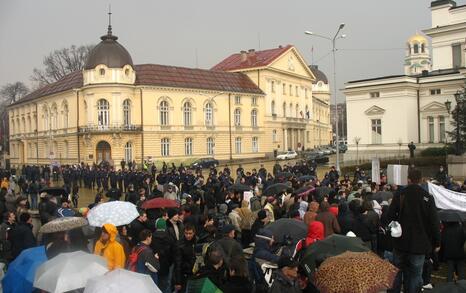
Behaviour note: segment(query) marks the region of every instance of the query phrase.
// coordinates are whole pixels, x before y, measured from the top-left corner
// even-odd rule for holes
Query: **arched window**
[[[235,108],[234,115],[234,120],[235,126],[240,126],[241,124],[241,111],[238,107],[236,110]]]
[[[43,115],[43,128],[45,131],[49,130],[49,113],[47,109],[45,109]]]
[[[192,155],[193,153],[193,142],[192,138],[185,138],[185,155]]]
[[[212,126],[213,124],[213,108],[211,103],[207,103],[205,106],[205,125],[208,126]]]
[[[258,110],[254,109],[251,112],[251,125],[252,127],[256,127],[258,126],[258,122],[257,111]]]
[[[283,110],[282,108],[283,113],[283,117],[286,117],[286,103],[283,103]]]
[[[133,155],[132,144],[131,142],[127,142],[125,145],[124,152],[124,160],[127,162],[132,162],[133,160]]]
[[[275,112],[275,101],[272,101],[271,104],[271,111],[272,115],[273,115],[277,114]]]
[[[56,105],[53,105],[51,111],[51,129],[53,130],[58,128],[58,113]]]
[[[421,44],[421,53],[425,53],[425,44]]]
[[[22,117],[22,126],[23,130],[22,128],[23,133],[26,133],[26,121],[24,117]]]
[[[31,118],[29,115],[27,119],[28,125],[27,124],[28,129],[28,132],[33,132]]]
[[[296,111],[295,109],[296,113],[295,117],[298,118],[299,116],[299,106],[300,105],[296,104]]]
[[[166,157],[170,155],[170,139],[168,138],[162,138],[161,141],[161,156]]]
[[[160,104],[160,124],[163,125],[168,125],[169,123],[169,105],[167,101],[161,101]]]
[[[104,99],[100,99],[97,104],[98,116],[98,126],[103,129],[108,127],[109,125],[109,103],[108,101]]]
[[[289,117],[292,117],[293,113],[293,106],[291,102],[289,105]]]
[[[207,140],[207,154],[210,155],[214,155],[214,151],[215,145],[214,139],[212,137],[208,137]]]
[[[416,54],[419,53],[419,45],[418,44],[414,44],[414,52],[412,53]]]
[[[235,140],[235,152],[238,154],[242,153],[241,152],[241,137],[236,137]]]
[[[68,124],[69,114],[68,106],[66,103],[63,107],[63,128],[66,129],[68,128]]]
[[[11,126],[11,134],[16,134],[15,125],[14,119],[13,119],[10,124]]]
[[[129,99],[125,99],[123,103],[123,124],[126,128],[127,127],[131,125],[131,102]]]
[[[308,105],[306,105],[305,108],[305,118],[309,119],[310,118],[310,114]]]
[[[191,126],[192,122],[192,107],[190,102],[185,102],[183,106],[183,110],[184,124],[186,126]]]

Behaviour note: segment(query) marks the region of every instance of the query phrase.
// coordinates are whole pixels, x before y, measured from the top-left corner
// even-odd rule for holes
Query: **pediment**
[[[421,108],[421,112],[443,112],[447,111],[445,105],[439,102],[434,101],[426,105]]]
[[[288,72],[292,74],[299,75],[311,79],[315,80],[315,77],[311,70],[308,68],[307,63],[302,56],[295,47],[291,47],[285,54],[283,54],[273,62],[270,66],[275,69],[279,70],[283,72]]]
[[[382,108],[375,105],[373,105],[373,106],[367,109],[364,113],[367,115],[380,115],[384,114],[386,110]]]

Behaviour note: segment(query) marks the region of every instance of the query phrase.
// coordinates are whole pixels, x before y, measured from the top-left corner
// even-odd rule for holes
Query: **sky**
[[[29,85],[33,68],[41,68],[43,57],[54,50],[73,45],[98,44],[100,36],[106,33],[108,22],[108,7],[111,3],[113,33],[119,37],[119,42],[130,52],[134,64],[150,63],[190,67],[210,68],[231,54],[253,48],[257,50],[277,47],[281,45],[294,44],[309,64],[313,63],[326,73],[333,86],[333,73],[331,43],[327,40],[305,35],[304,30],[333,37],[340,23],[345,23],[344,33],[348,37],[337,41],[337,50],[336,72],[338,89],[343,88],[346,81],[403,73],[404,47],[407,39],[418,31],[431,26],[430,1],[420,0],[320,0],[290,0],[286,1],[270,0],[172,0],[168,1],[154,0],[78,0],[0,0],[0,86],[10,82],[22,81]],[[339,101],[345,100],[340,91],[337,96]]]

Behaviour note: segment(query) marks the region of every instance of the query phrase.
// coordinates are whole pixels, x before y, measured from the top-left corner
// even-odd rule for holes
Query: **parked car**
[[[330,155],[332,154],[331,150],[328,149],[324,147],[321,147],[320,149],[323,153],[325,155]]]
[[[212,166],[215,167],[219,165],[219,161],[213,158],[201,158],[196,160],[191,164],[191,168],[200,168],[204,169],[212,167]]]
[[[330,154],[336,154],[336,148],[335,148],[332,146],[331,146],[324,147],[324,150],[326,150],[330,152]]]
[[[308,161],[314,161],[318,164],[324,164],[328,162],[329,162],[329,158],[327,156],[318,154],[316,153],[311,153],[306,157]]]
[[[339,153],[344,153],[346,152],[348,148],[346,144],[340,143],[339,146]]]
[[[294,159],[298,157],[298,153],[297,155],[296,151],[289,151],[283,154],[278,155],[276,158],[280,160]]]

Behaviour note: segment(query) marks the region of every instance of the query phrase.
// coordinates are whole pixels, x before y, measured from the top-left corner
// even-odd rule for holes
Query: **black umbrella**
[[[288,179],[294,176],[295,175],[290,172],[279,172],[281,173],[277,173],[276,177],[278,178],[282,177],[280,178],[284,178]]]
[[[466,213],[464,212],[453,210],[440,210],[438,213],[439,220],[443,222],[466,222]]]
[[[459,280],[461,281],[453,282],[443,283],[436,285],[434,289],[430,292],[435,293],[462,293],[466,292],[466,280]]]
[[[305,176],[301,176],[297,179],[302,182],[311,180],[315,180],[316,178],[316,176],[308,175],[303,175]]]
[[[317,197],[321,197],[323,198],[324,196],[328,196],[332,191],[332,189],[326,186],[321,186],[316,188],[316,195]]]
[[[40,193],[47,193],[48,195],[55,196],[59,196],[64,197],[68,196],[67,192],[63,188],[59,187],[47,187],[49,188],[44,188],[40,190]]]
[[[272,185],[271,185],[267,188],[264,190],[263,195],[268,196],[278,195],[279,194],[286,191],[291,191],[291,189],[287,184],[281,183],[277,183]]]
[[[249,186],[244,184],[237,183],[230,186],[230,190],[231,190],[235,192],[240,192],[249,191],[251,190],[251,186],[250,188]]]
[[[301,221],[293,219],[287,218],[282,218],[266,226],[268,230],[272,231],[276,241],[280,243],[285,241],[285,236],[290,236],[293,241],[295,242],[306,237],[307,235],[307,226]]]
[[[299,262],[309,277],[312,272],[314,272],[318,265],[323,262],[326,258],[338,255],[343,253],[347,251],[356,252],[365,252],[371,250],[365,246],[361,239],[357,237],[351,237],[335,234],[333,234],[320,241],[318,241],[312,245],[306,248],[303,259]]]
[[[293,193],[297,194],[301,194],[304,193],[309,192],[315,189],[313,186],[304,186],[294,191]]]
[[[377,201],[379,204],[383,202],[384,201],[388,201],[393,198],[393,193],[388,191],[378,191],[380,192],[376,192],[372,197],[372,199]]]

